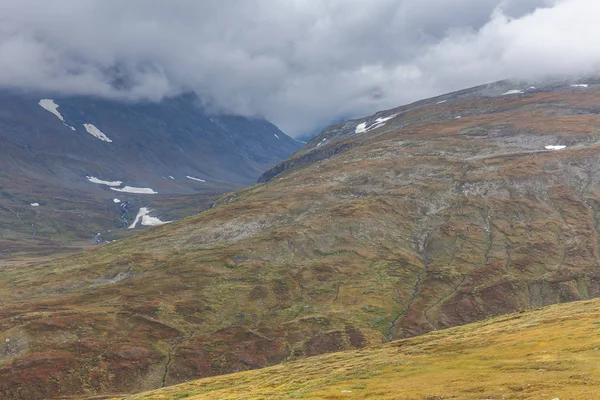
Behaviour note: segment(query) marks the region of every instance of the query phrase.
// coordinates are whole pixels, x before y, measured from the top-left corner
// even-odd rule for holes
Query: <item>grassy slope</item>
[[[129,400],[204,399],[282,399],[293,398],[316,399],[455,399],[597,399],[600,395],[600,299],[560,305],[523,313],[494,318],[486,321],[435,332],[419,337],[397,341],[377,347],[324,355],[263,369],[195,381],[152,392],[122,398]]]
[[[599,253],[600,165],[597,155],[600,144],[592,129],[600,124],[595,108],[600,101],[600,91],[579,94],[540,94],[520,98],[457,102],[415,110],[401,117],[405,127],[369,133],[360,145],[324,161],[286,172],[272,181],[222,198],[219,206],[198,215],[83,253],[28,266],[7,265],[0,275],[0,397],[28,399],[141,391],[202,377],[253,369],[307,356],[370,345],[483,319],[494,315],[600,295]],[[564,152],[546,152],[543,145],[560,142],[570,145]],[[421,122],[435,113],[440,121]]]

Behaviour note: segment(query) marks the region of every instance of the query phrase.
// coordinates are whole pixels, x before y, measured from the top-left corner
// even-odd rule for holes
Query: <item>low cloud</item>
[[[0,0],[0,86],[25,88],[73,94],[88,94],[132,100],[146,99],[155,100],[186,91],[195,91],[213,108],[226,112],[265,117],[292,135],[300,135],[342,118],[357,117],[433,95],[505,78],[537,78],[554,75],[594,74],[600,68],[600,50],[595,43],[600,34],[600,25],[596,20],[600,12],[600,3],[595,0],[211,0],[127,0],[43,0]]]

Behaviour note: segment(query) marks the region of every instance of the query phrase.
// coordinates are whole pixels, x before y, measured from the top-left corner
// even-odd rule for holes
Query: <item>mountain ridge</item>
[[[309,141],[305,146],[289,159],[283,161],[268,170],[259,177],[258,183],[266,182],[292,166],[302,165],[309,160],[319,160],[327,158],[327,154],[336,154],[344,148],[359,143],[352,138],[365,136],[376,127],[378,133],[405,127],[415,121],[402,121],[402,117],[408,113],[426,107],[445,105],[448,101],[455,101],[476,98],[492,100],[506,96],[512,97],[543,93],[550,93],[558,91],[577,92],[600,83],[600,77],[588,77],[581,80],[550,79],[542,81],[533,81],[505,80],[481,85],[436,96],[386,110],[380,111],[368,117],[352,119],[329,126]],[[462,115],[439,115],[435,113],[430,113],[438,118],[462,118]],[[425,118],[421,115],[416,122],[433,121]],[[574,83],[579,81],[588,82],[584,84]],[[487,110],[494,112],[499,112],[502,110]],[[384,119],[380,124],[376,121]],[[361,131],[361,125],[365,125]],[[510,89],[516,87],[520,89]]]
[[[287,169],[270,181],[221,196],[210,210],[83,253],[37,263],[3,266],[0,294],[7,301],[1,311],[0,339],[21,345],[0,350],[0,393],[15,399],[136,392],[204,377],[264,367],[290,360],[411,337],[512,312],[595,297],[600,295],[600,233],[596,211],[600,206],[599,125],[600,89],[593,83],[584,88],[516,94],[501,92],[494,98],[470,97],[424,106],[382,123],[389,114],[367,119],[363,129],[381,124],[372,130],[342,140],[355,145],[319,160]],[[353,122],[354,130],[365,121]]]

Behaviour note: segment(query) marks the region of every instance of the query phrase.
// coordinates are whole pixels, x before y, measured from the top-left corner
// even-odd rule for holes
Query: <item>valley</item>
[[[0,283],[0,394],[7,398],[26,399],[135,393],[207,377],[284,364],[274,369],[293,368],[315,374],[301,359],[344,350],[374,348],[318,358],[327,364],[363,353],[367,363],[356,368],[371,368],[371,361],[385,378],[396,368],[378,361],[407,343],[425,349],[429,340],[440,342],[439,369],[453,368],[454,355],[472,351],[471,360],[483,357],[469,340],[487,342],[497,329],[519,329],[506,314],[600,296],[600,233],[597,214],[600,204],[600,164],[597,159],[600,93],[596,80],[585,81],[536,85],[504,81],[434,98],[328,128],[291,157],[265,172],[258,184],[221,195],[205,211],[96,248],[26,264],[4,263]],[[342,374],[339,386],[317,381],[303,385],[289,378],[294,390],[309,396],[342,396],[341,389],[361,393],[356,380]],[[220,386],[229,379],[261,379],[269,370],[206,381],[206,392],[233,396]],[[442,398],[441,386],[457,377],[449,372],[429,394],[412,388],[405,398]],[[418,364],[405,375],[430,381],[432,375],[417,365],[430,365],[426,358],[405,359]],[[473,383],[463,387],[474,390],[457,398],[484,398],[492,389]],[[593,314],[578,322],[565,316],[574,329],[591,330]],[[498,325],[484,323],[448,331],[444,329],[497,317]],[[482,329],[481,337],[455,339],[470,329]],[[254,398],[275,392],[263,380]],[[123,175],[94,174],[100,180],[124,180]],[[387,385],[380,381],[382,396],[393,392],[393,380]],[[526,315],[534,320],[540,315],[554,325],[544,310]],[[549,369],[535,356],[523,362]],[[190,397],[204,393],[190,383]],[[532,342],[547,333],[532,330]],[[532,351],[526,341],[518,351]],[[588,363],[596,353],[582,353]],[[501,363],[512,364],[509,353]],[[566,379],[559,371],[552,379]],[[449,388],[457,394],[459,383]]]
[[[140,209],[147,208],[148,216],[132,227],[133,230],[159,223],[174,220],[197,213],[211,206],[214,199],[223,193],[239,189],[252,182],[268,167],[288,157],[302,145],[265,120],[226,115],[212,115],[204,109],[199,98],[192,94],[183,94],[157,102],[131,102],[86,96],[56,96],[50,93],[36,93],[14,90],[1,90],[0,95],[0,137],[3,143],[0,152],[0,240],[3,244],[0,254],[4,257],[16,257],[23,253],[49,254],[47,249],[78,247],[115,240],[134,233],[125,229],[132,225]]]

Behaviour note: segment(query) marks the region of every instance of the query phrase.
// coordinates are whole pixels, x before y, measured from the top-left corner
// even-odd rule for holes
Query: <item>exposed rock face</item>
[[[365,124],[367,132],[323,143],[313,158],[284,171],[268,182],[219,199],[213,208],[199,215],[161,227],[93,251],[25,268],[6,266],[3,270],[0,298],[5,299],[0,314],[0,342],[16,340],[14,347],[0,347],[0,392],[4,397],[34,399],[68,394],[126,392],[172,384],[192,378],[264,366],[299,357],[389,341],[505,313],[600,295],[600,135],[595,131],[600,124],[600,91],[593,84],[584,90],[569,89],[502,95],[513,87],[500,87],[498,97],[470,97],[433,101],[410,110],[373,129],[387,113]],[[546,146],[567,146],[561,150],[546,150]],[[70,368],[79,372],[74,376],[65,374]],[[293,158],[312,154],[304,150]]]
[[[322,148],[323,149],[317,149],[282,162],[271,168],[260,176],[258,183],[263,183],[267,182],[288,169],[314,163],[320,161],[327,159],[343,151],[355,146],[359,145],[359,143],[354,142],[352,143],[340,143]]]

